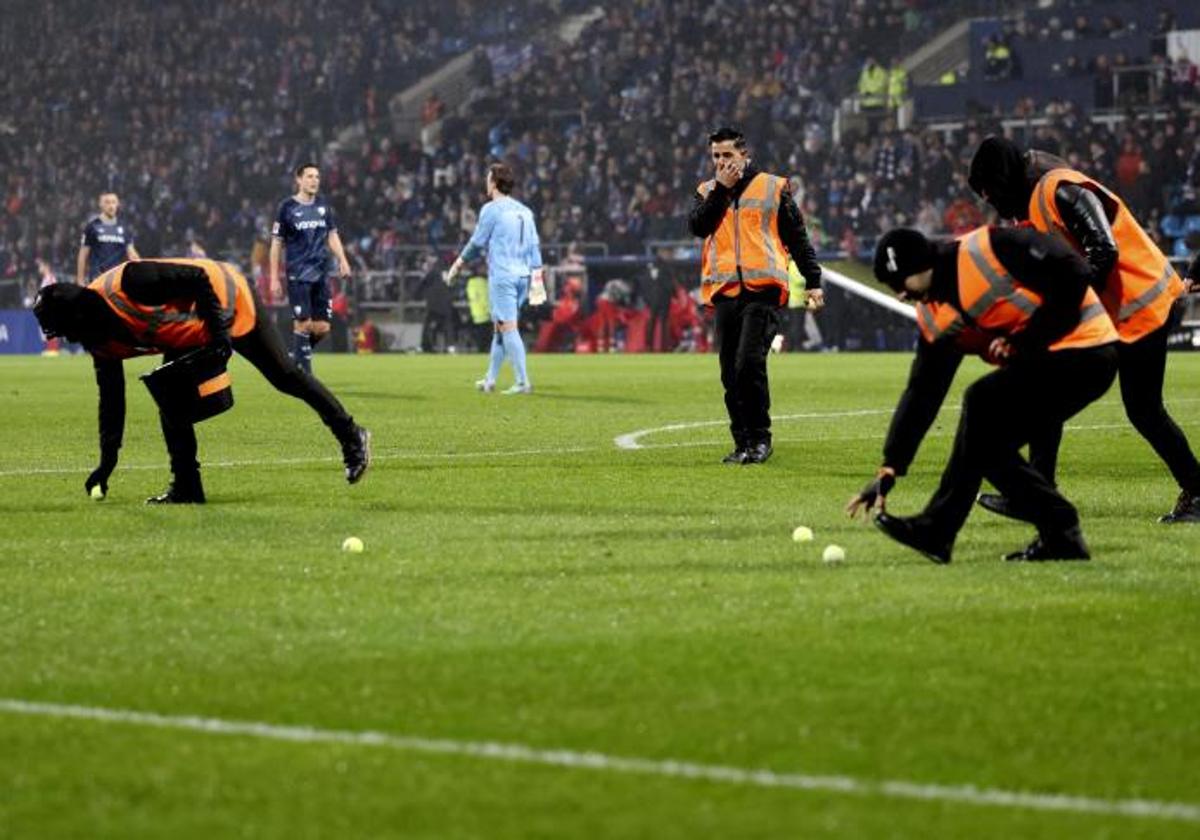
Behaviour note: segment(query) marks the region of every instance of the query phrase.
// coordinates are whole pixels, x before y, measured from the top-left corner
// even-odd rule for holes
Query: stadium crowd
[[[404,244],[456,247],[474,226],[486,161],[503,158],[517,170],[522,198],[538,212],[544,242],[598,241],[617,254],[644,252],[648,241],[687,239],[684,220],[696,183],[710,175],[703,139],[715,121],[735,120],[753,140],[757,161],[790,176],[817,247],[860,252],[885,228],[906,222],[931,232],[960,231],[983,219],[964,182],[965,164],[980,139],[1010,117],[1029,121],[1017,139],[1059,154],[1121,191],[1150,228],[1168,213],[1196,213],[1200,180],[1200,91],[1194,67],[1171,67],[1169,119],[1094,125],[1069,102],[1025,100],[1014,111],[971,117],[959,131],[897,130],[889,120],[870,133],[848,131],[835,145],[830,133],[837,104],[852,91],[868,59],[884,66],[925,39],[971,4],[905,0],[869,4],[822,0],[763,5],[743,0],[632,0],[608,5],[575,43],[541,50],[510,73],[476,67],[470,101],[460,112],[446,111],[433,96],[422,116],[441,123],[424,141],[397,142],[384,112],[390,95],[452,54],[586,4],[549,2],[502,9],[468,0],[434,6],[381,0],[361,6],[342,0],[306,7],[275,0],[237,0],[213,8],[123,0],[88,30],[65,24],[81,2],[35,5],[0,36],[0,47],[18,63],[0,82],[9,109],[0,124],[4,203],[0,224],[0,277],[31,271],[35,258],[66,266],[99,189],[116,189],[144,254],[188,251],[245,255],[264,237],[275,203],[290,190],[288,171],[296,160],[322,148],[324,188],[338,208],[344,239],[360,268],[397,266]],[[343,128],[361,121],[368,129],[348,143],[327,145]],[[736,19],[738,43],[720,36]],[[42,92],[66,89],[73,95],[53,100]]]
[[[331,176],[359,201],[359,218],[374,220],[359,242],[372,266],[395,266],[400,245],[459,243],[473,227],[482,187],[479,177],[488,158],[504,158],[520,173],[523,197],[539,212],[545,241],[604,241],[614,254],[645,253],[646,242],[687,238],[683,221],[696,183],[710,176],[703,138],[713,122],[729,117],[745,128],[763,165],[789,174],[820,247],[860,252],[882,230],[899,223],[915,224],[932,232],[960,231],[984,218],[964,182],[967,161],[983,135],[1000,130],[1002,118],[1024,118],[1031,126],[1021,139],[1059,153],[1128,194],[1131,204],[1151,223],[1170,209],[1188,208],[1200,183],[1200,130],[1194,112],[1200,88],[1182,67],[1172,83],[1173,107],[1166,121],[1094,125],[1069,102],[1024,100],[1011,112],[974,117],[956,131],[898,131],[890,121],[874,132],[850,132],[834,145],[829,135],[836,105],[853,87],[865,60],[886,64],[900,45],[872,35],[882,30],[923,34],[937,24],[915,3],[899,3],[892,14],[836,16],[833,3],[818,0],[789,7],[733,2],[716,9],[697,0],[648,0],[610,8],[572,47],[542,55],[517,74],[478,86],[464,116],[448,116],[437,143],[397,145],[385,134],[365,137],[360,147],[333,156]],[[713,35],[726,13],[736,16],[754,49],[729,50]]]
[[[58,0],[54,3],[20,2],[6,11],[0,41],[5,67],[0,86],[0,277],[29,273],[38,257],[60,267],[71,265],[82,227],[102,190],[120,193],[123,217],[133,226],[142,254],[181,253],[196,249],[247,254],[256,235],[264,235],[277,202],[291,190],[290,170],[298,160],[314,157],[348,125],[385,114],[391,95],[475,44],[513,37],[571,0],[500,3],[460,0],[430,5],[403,0],[333,1],[302,5],[281,0],[231,0],[217,4],[136,0],[114,0],[100,9],[81,0]]]

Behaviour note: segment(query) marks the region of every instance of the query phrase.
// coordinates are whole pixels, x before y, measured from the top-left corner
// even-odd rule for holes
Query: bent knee
[[[495,324],[495,330],[499,333],[504,333],[516,330],[517,326],[517,321],[497,321]]]
[[[306,333],[311,332],[314,322],[310,319],[293,319],[293,331]]]

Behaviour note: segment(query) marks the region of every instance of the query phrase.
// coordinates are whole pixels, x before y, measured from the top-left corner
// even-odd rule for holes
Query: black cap
[[[906,278],[931,268],[933,264],[933,246],[921,231],[909,228],[898,228],[887,232],[878,242],[874,259],[874,274],[877,279],[897,292],[902,292]]]
[[[39,290],[32,309],[43,333],[48,337],[65,337],[75,341],[80,333],[82,311],[79,303],[84,294],[85,289],[73,283],[57,283],[46,286]]]

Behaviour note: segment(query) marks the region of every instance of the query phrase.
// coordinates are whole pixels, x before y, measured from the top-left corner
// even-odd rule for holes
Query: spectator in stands
[[[1013,61],[1011,49],[1000,35],[993,35],[985,39],[984,46],[985,60],[984,77],[989,80],[1001,80],[1011,78],[1013,69]]]
[[[864,112],[878,112],[885,108],[887,103],[889,78],[887,70],[880,65],[874,56],[867,56],[859,76],[857,89],[859,105]]]

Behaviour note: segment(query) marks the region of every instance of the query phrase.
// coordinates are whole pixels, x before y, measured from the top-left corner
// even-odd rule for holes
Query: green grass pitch
[[[883,433],[907,371],[905,354],[772,357],[776,455],[764,468],[720,466],[727,444],[715,357],[531,357],[532,397],[476,394],[483,357],[317,357],[316,370],[374,435],[375,465],[360,486],[345,486],[336,444],[304,405],[275,394],[243,361],[234,363],[235,410],[198,428],[209,505],[198,509],[148,509],[141,500],[166,486],[166,456],[150,400],[134,376],[151,362],[129,363],[127,440],[106,501],[91,502],[81,487],[95,460],[95,387],[87,359],[0,358],[0,837],[178,838],[479,837],[1197,837],[1200,820],[1200,527],[1156,525],[1175,500],[1174,482],[1126,422],[1115,390],[1073,422],[1062,449],[1061,485],[1082,510],[1092,563],[1011,565],[998,558],[1032,538],[1029,528],[977,511],[960,536],[953,565],[938,568],[841,513],[878,464]],[[908,514],[923,505],[941,471],[958,413],[947,406],[889,509]],[[1167,401],[1184,429],[1200,443],[1200,355],[1170,358]],[[480,743],[556,752],[520,761]],[[972,362],[961,371],[949,406],[984,368]],[[819,557],[828,542],[846,547],[846,562],[827,566]],[[802,523],[816,530],[814,543],[793,544],[791,530]],[[362,555],[339,550],[350,534],[366,542]],[[263,730],[220,731],[223,722],[257,722]],[[645,430],[632,451],[613,440]],[[166,726],[120,715],[165,715]]]

